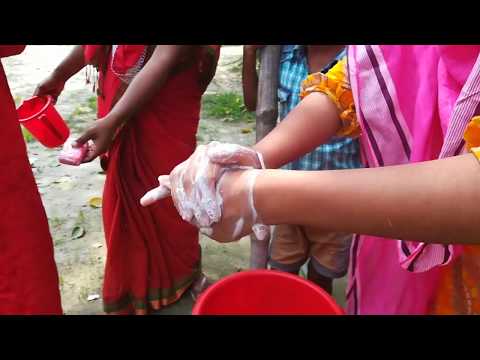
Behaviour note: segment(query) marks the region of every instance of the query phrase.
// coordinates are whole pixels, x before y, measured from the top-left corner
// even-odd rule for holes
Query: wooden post
[[[279,77],[279,69],[281,49],[281,45],[269,45],[261,50],[261,54],[258,89],[256,116],[256,141],[258,142],[264,137],[276,126],[278,115],[278,104],[277,93]],[[250,267],[253,269],[265,269],[267,265],[268,250],[270,238],[260,241],[253,235],[251,237],[251,248]]]

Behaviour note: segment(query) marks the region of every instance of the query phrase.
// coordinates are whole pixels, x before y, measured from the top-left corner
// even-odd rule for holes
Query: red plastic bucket
[[[59,113],[58,113],[53,104],[53,99],[51,96],[39,97],[36,96],[29,99],[24,100],[17,110],[17,114],[20,122],[37,140],[45,146],[51,148],[58,147],[65,143],[70,134],[70,131],[67,125]]]
[[[314,284],[300,277],[290,274],[277,271],[261,270],[256,270],[237,273],[224,278],[210,287],[201,295],[196,303],[192,312],[193,315],[343,315],[344,313],[340,306],[336,304],[333,298],[322,289]]]

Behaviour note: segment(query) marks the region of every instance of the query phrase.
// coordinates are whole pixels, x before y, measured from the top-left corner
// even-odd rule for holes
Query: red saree
[[[201,97],[205,89],[201,84],[202,61],[208,54],[199,47],[191,65],[179,70],[167,80],[163,87],[144,108],[119,131],[107,156],[102,158],[102,164],[107,170],[103,201],[103,217],[107,248],[107,257],[103,290],[104,310],[108,313],[128,313],[145,314],[152,310],[157,310],[178,300],[200,273],[201,269],[198,229],[181,220],[170,198],[148,208],[141,207],[139,200],[145,192],[157,185],[158,174],[169,173],[176,165],[189,157],[196,148],[196,133],[199,120]],[[143,65],[147,47],[142,45],[98,46],[87,45],[84,49],[87,62],[97,65],[100,72],[98,106],[98,117],[102,118],[110,111],[128,85],[128,81]]]
[[[0,314],[14,314],[18,315],[37,314],[62,314],[58,278],[54,257],[53,247],[47,219],[28,159],[25,145],[16,114],[15,105],[2,67],[0,62],[0,121],[1,125],[0,138],[0,211],[2,215],[0,219]],[[12,46],[0,45],[0,58],[17,54],[23,51],[24,46]]]

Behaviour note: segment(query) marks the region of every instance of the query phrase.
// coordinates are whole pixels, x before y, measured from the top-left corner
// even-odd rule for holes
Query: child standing
[[[295,274],[299,273],[301,267],[308,261],[308,279],[314,282],[331,294],[333,279],[342,277],[347,273],[350,246],[352,235],[344,233],[330,233],[314,227],[282,224],[274,227],[270,251],[270,263],[271,268]],[[325,73],[341,59],[345,56],[345,46],[293,45],[283,45],[281,52],[278,95],[281,121],[300,103],[301,84],[309,74],[319,72]],[[311,152],[284,166],[285,169],[310,171],[344,169],[357,168],[361,166],[360,159],[359,144],[356,139],[338,137],[325,144],[319,146]],[[258,80],[256,69],[256,53],[259,46],[255,45],[245,45],[244,50],[243,85],[244,97],[246,106],[249,111],[256,111]],[[301,141],[301,139],[292,139],[292,141]]]

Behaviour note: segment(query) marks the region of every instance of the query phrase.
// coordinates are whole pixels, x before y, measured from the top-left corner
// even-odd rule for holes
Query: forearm
[[[341,126],[337,107],[327,96],[322,93],[313,93],[307,97],[282,121],[264,138],[254,146],[254,149],[262,154],[267,168],[278,168],[313,150],[320,145],[329,141],[335,134]]]
[[[79,45],[76,45],[69,54],[55,69],[53,73],[54,77],[59,79],[64,82],[65,82],[78,72],[85,67],[86,63],[84,56],[83,46]]]
[[[123,95],[113,108],[108,116],[114,126],[118,126],[127,121],[148,103],[158,92],[165,83],[174,67],[180,58],[187,50],[188,46],[172,45],[157,45],[150,59],[141,71],[134,78]]]
[[[277,224],[288,223],[314,226],[328,230],[364,234],[434,243],[480,243],[480,226],[478,220],[478,207],[480,203],[480,166],[473,155],[468,154],[452,158],[407,165],[342,171],[300,172],[275,170],[268,170],[258,177],[255,189],[255,205],[263,221],[269,224]]]
[[[256,66],[256,49],[244,45],[243,56],[242,81],[244,101],[246,107],[248,111],[256,111],[257,102],[258,82],[258,78]]]

